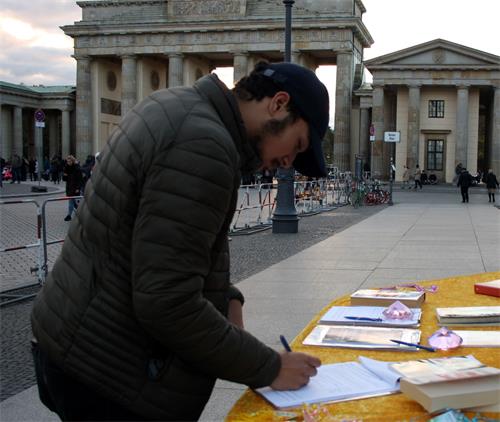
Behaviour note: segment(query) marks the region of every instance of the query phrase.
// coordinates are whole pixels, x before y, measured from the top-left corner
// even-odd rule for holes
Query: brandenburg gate
[[[191,85],[199,78],[218,67],[234,67],[235,82],[250,71],[258,60],[282,61],[284,56],[284,6],[280,0],[91,0],[77,2],[82,10],[82,20],[63,27],[63,31],[74,39],[74,57],[77,62],[76,125],[76,155],[83,158],[100,150],[111,132],[125,114],[139,101],[157,89],[182,85]],[[361,0],[296,0],[293,8],[292,61],[314,70],[321,65],[336,65],[335,124],[334,164],[341,169],[351,168],[351,114],[353,90],[361,85],[363,70],[363,49],[371,46],[373,41],[361,18],[366,9]]]

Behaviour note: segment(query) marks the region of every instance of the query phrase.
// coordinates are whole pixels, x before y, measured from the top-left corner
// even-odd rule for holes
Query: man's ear
[[[268,106],[271,117],[279,119],[286,117],[289,112],[288,107],[290,100],[290,94],[285,91],[278,91],[272,98]]]

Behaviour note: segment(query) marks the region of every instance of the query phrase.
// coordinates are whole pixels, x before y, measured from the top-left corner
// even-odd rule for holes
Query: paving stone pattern
[[[18,247],[37,243],[37,209],[33,203],[22,203],[2,205],[0,210],[1,214],[0,223],[0,248]],[[39,247],[1,252],[0,269],[0,292],[38,282],[37,281],[36,273],[30,272],[31,268],[39,267],[39,256],[42,252]],[[64,222],[64,218],[67,214],[67,202],[48,202],[46,208],[47,236],[48,242],[63,239],[69,226],[69,222]],[[61,243],[47,246],[49,270],[59,254],[61,247]],[[37,202],[41,206],[46,197],[42,200],[38,197]]]

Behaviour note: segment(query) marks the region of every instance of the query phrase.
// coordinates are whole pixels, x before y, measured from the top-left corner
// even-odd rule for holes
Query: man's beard
[[[271,119],[263,123],[260,132],[253,136],[249,137],[249,141],[256,149],[260,157],[262,145],[265,140],[266,136],[279,136],[287,127],[289,125],[295,122],[296,119],[289,113],[285,118],[281,120],[275,119]],[[272,161],[271,165],[271,169],[275,169],[281,166],[278,159]]]

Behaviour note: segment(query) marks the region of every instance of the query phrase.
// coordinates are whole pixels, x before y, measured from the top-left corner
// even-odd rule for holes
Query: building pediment
[[[500,69],[500,57],[492,54],[441,39],[437,39],[432,41],[401,50],[369,60],[364,63],[369,70],[386,69],[423,68],[469,68],[473,69],[482,68],[493,68]]]

